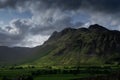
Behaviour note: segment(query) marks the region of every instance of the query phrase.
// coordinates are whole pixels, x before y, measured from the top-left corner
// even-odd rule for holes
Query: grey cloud
[[[95,11],[102,12],[114,13],[119,12],[120,8],[120,0],[41,0],[45,3],[43,4],[50,6],[48,7],[52,7],[52,6],[56,8],[60,8],[64,10],[75,10],[82,9],[86,9],[90,10],[91,9]]]
[[[15,7],[16,1],[14,0],[0,0],[0,8],[9,7]]]
[[[59,31],[67,27],[73,27],[77,28],[84,24],[80,21],[79,21],[75,23],[71,23],[73,22],[73,18],[75,15],[79,15],[80,12],[81,14],[81,10],[84,11],[88,11],[88,13],[91,12],[90,15],[90,16],[95,17],[94,20],[94,21],[100,23],[98,22],[105,24],[105,22],[100,22],[100,21],[104,21],[104,18],[99,21],[97,21],[95,20],[99,18],[102,16],[96,16],[96,13],[101,13],[107,15],[105,14],[112,16],[112,18],[114,18],[119,15],[120,7],[120,0],[0,0],[0,8],[11,8],[15,9],[22,8],[23,10],[25,9],[30,11],[33,15],[31,19],[31,21],[27,20],[20,19],[16,20],[11,23],[12,25],[13,26],[10,25],[7,27],[6,28],[6,33],[0,33],[0,38],[1,38],[6,41],[8,40],[13,41],[13,43],[7,45],[11,45],[19,43],[25,39],[29,34],[32,35],[36,35],[41,34],[42,36],[46,35],[50,35],[52,32],[56,30]],[[14,29],[15,28],[19,30],[19,34],[15,35],[9,35],[9,33],[7,33],[8,30],[8,32]],[[5,32],[1,30],[0,30],[0,32]],[[4,44],[2,45],[6,45],[8,44]],[[93,20],[93,18],[90,19]]]
[[[95,11],[101,12],[114,13],[119,12],[120,8],[120,0],[108,0],[110,1],[106,0],[37,0],[36,1],[41,2],[42,2],[43,5],[39,7],[41,7],[44,8],[42,6],[44,5],[47,9],[52,8],[58,8],[64,10],[68,10],[66,11],[73,10],[74,11],[80,9],[89,9],[87,10],[92,9]],[[34,3],[35,1],[35,0],[29,0],[27,0]],[[22,3],[22,0],[21,1]]]
[[[67,27],[70,27],[77,28],[79,27],[84,24],[81,22],[77,22],[73,24],[72,21],[73,20],[72,17],[74,15],[69,16],[61,13],[61,14],[60,16],[58,12],[57,14],[57,17],[56,17],[49,15],[45,16],[47,15],[42,15],[47,17],[47,20],[46,18],[43,20],[43,18],[41,19],[40,17],[39,22],[40,23],[38,25],[34,25],[36,26],[32,28],[30,32],[33,34],[37,34],[48,35],[52,34],[54,31],[60,31]],[[40,24],[42,22],[40,21],[44,21],[44,23],[42,24]]]
[[[16,21],[15,19],[12,23],[13,26],[19,29],[19,34],[23,34],[27,33],[32,25],[29,21],[30,20],[18,19]]]
[[[106,0],[7,0],[3,1],[5,0],[0,0],[1,4],[0,2],[0,7],[2,8],[6,7],[10,7],[14,8],[18,6],[19,4],[19,6],[23,6],[27,4],[26,3],[32,4],[33,3],[37,3],[35,2],[42,4],[37,8],[47,8],[45,9],[54,8],[58,8],[64,10],[69,10],[67,11],[71,10],[86,9],[93,9],[95,11],[104,12],[108,12],[112,13],[110,12],[116,13],[114,12],[119,12],[120,8],[120,0],[108,0],[110,1]]]
[[[4,29],[0,28],[0,45],[9,46],[13,46],[17,44],[22,42],[26,37],[29,33],[29,30],[30,26],[29,25],[31,24],[28,23],[29,19],[28,21],[26,20],[17,19],[10,22],[11,25],[4,26]]]
[[[100,1],[96,0],[84,0],[82,4],[83,8],[90,10],[92,10],[96,12],[104,13],[111,14],[119,13],[120,7],[120,0],[108,0],[110,1],[106,0],[98,0]]]
[[[63,10],[74,10],[79,9],[83,0],[40,0],[46,5],[47,5],[48,8],[59,8]]]

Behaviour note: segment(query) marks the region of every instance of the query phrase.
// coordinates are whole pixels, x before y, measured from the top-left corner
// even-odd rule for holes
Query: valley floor
[[[120,77],[120,66],[89,66],[73,67],[67,67],[59,68],[45,67],[43,68],[31,66],[27,67],[13,66],[9,66],[11,67],[1,67],[0,70],[0,80],[118,80],[120,79],[119,75]]]

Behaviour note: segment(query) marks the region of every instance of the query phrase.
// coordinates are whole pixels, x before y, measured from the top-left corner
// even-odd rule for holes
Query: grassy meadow
[[[25,67],[21,66],[23,67],[19,66],[11,66],[7,67],[9,66],[5,67],[6,66],[0,68],[0,80],[20,80],[18,79],[25,80],[72,80],[85,78],[97,76],[111,75],[112,74],[120,71],[120,66],[87,66],[71,67],[47,67],[49,66],[45,67],[41,67],[31,66]]]

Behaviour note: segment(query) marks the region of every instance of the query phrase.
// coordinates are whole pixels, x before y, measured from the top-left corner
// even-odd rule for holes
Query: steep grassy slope
[[[115,31],[109,30],[103,27],[96,24],[95,25],[91,25],[87,30],[87,28],[83,28],[77,29],[67,28],[60,32],[54,32],[50,38],[48,38],[50,39],[43,44],[45,45],[43,45],[46,50],[45,49],[42,53],[38,51],[37,53],[40,54],[44,54],[47,50],[47,54],[44,56],[40,58],[35,60],[36,61],[31,62],[31,64],[46,66],[47,65],[67,65],[72,65],[89,64],[119,64],[120,62],[120,33],[119,31]],[[48,46],[55,47],[51,49]]]

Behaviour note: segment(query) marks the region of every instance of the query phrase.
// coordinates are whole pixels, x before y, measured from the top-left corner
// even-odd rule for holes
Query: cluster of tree
[[[35,66],[30,66],[23,68],[25,67],[19,66],[11,66],[7,69],[13,70],[18,69],[27,69],[25,68],[30,69],[35,68]]]

